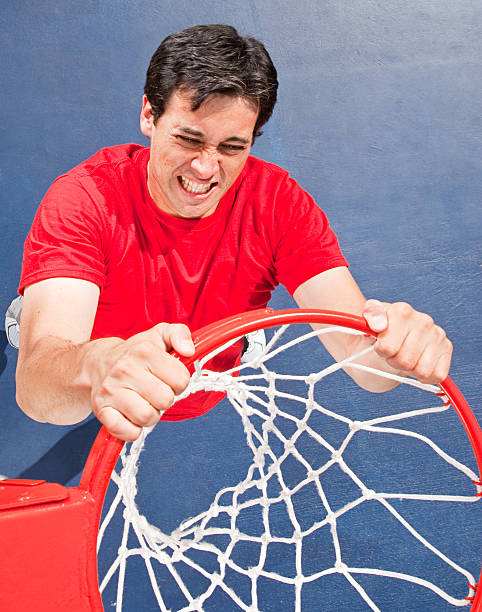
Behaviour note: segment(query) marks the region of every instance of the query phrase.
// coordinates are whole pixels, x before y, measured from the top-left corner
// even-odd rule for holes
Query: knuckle
[[[376,344],[375,347],[376,352],[383,357],[390,358],[394,357],[397,353],[397,347],[391,342],[387,340],[381,340],[379,339]]]
[[[124,378],[129,375],[132,370],[132,359],[129,357],[121,357],[116,363],[112,371],[112,375],[116,378]],[[110,386],[110,383],[109,379],[106,379],[103,383]]]
[[[418,379],[422,381],[429,381],[433,380],[433,372],[432,368],[428,365],[419,365],[414,372]]]
[[[158,349],[150,339],[144,338],[138,341],[133,348],[133,355],[137,358],[146,359],[151,355],[153,351]]]
[[[444,329],[437,325],[434,325],[434,329],[436,334],[437,334],[438,340],[442,342],[442,341],[447,340],[447,342],[449,342],[446,336],[446,333]]]
[[[446,365],[438,364],[435,369],[434,372],[434,377],[436,382],[441,382],[447,377],[448,373],[448,368]]]
[[[420,325],[422,329],[427,330],[434,326],[434,322],[430,315],[424,313],[420,313],[419,317]]]
[[[149,406],[143,406],[137,408],[134,415],[135,421],[138,425],[144,426],[148,426],[152,424],[157,421],[158,417],[156,410]]]
[[[417,362],[416,357],[408,355],[403,355],[398,357],[397,358],[397,363],[400,368],[406,371],[410,371],[414,370],[417,364]]]
[[[163,402],[161,409],[165,410],[169,408],[174,403],[175,399],[175,394],[173,390],[169,387],[166,391],[164,395]]]
[[[411,316],[414,311],[413,309],[408,303],[404,302],[399,302],[393,305],[399,315],[404,318],[407,318]]]
[[[109,398],[115,395],[115,390],[116,386],[114,380],[109,376],[100,383],[99,387],[93,390],[91,397],[92,404],[97,407],[99,407]]]

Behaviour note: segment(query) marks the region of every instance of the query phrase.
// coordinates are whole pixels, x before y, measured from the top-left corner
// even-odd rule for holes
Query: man
[[[106,148],[55,181],[45,196],[26,242],[20,290],[24,295],[17,379],[17,399],[21,408],[34,419],[60,424],[76,423],[93,412],[112,434],[127,441],[137,438],[143,426],[152,425],[160,419],[177,419],[200,414],[212,407],[210,402],[199,405],[188,399],[170,409],[174,396],[185,388],[190,377],[185,367],[168,353],[172,349],[185,356],[194,354],[190,331],[229,315],[266,306],[273,288],[282,281],[300,306],[361,313],[378,338],[369,364],[436,383],[448,374],[452,348],[444,333],[428,315],[414,311],[407,303],[389,304],[365,299],[351,275],[324,214],[284,170],[249,156],[251,145],[270,116],[276,100],[277,73],[264,47],[255,39],[243,38],[230,26],[197,26],[167,37],[156,51],[148,69],[140,119],[141,132],[150,138],[150,149],[133,145]],[[324,344],[337,360],[361,349],[370,340],[358,337],[345,338],[332,335]],[[385,391],[394,383],[357,372],[357,383],[374,391]],[[237,353],[221,359],[227,360],[237,360]]]

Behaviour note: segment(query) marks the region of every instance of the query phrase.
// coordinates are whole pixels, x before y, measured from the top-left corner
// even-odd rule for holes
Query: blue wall
[[[283,2],[272,0],[235,1],[74,0],[3,0],[0,9],[0,53],[2,63],[0,182],[2,240],[0,244],[0,305],[5,308],[15,293],[20,270],[22,245],[38,203],[52,179],[103,146],[129,141],[146,142],[138,130],[138,115],[146,66],[154,49],[167,33],[198,23],[227,22],[265,42],[277,66],[281,83],[278,107],[253,153],[287,168],[314,196],[330,217],[355,276],[368,296],[391,300],[403,299],[431,313],[446,328],[456,345],[453,375],[479,413],[481,352],[480,287],[482,160],[481,100],[482,96],[482,4],[475,0],[418,0],[415,4],[399,0],[338,0]],[[0,335],[0,391],[2,399],[0,418],[0,473],[30,475],[36,463],[67,430],[32,423],[17,410],[14,399],[15,353]],[[275,306],[287,305],[288,297],[282,289],[274,298]],[[73,475],[84,454],[80,451],[63,480]],[[73,430],[72,436],[90,435],[88,430]],[[34,438],[35,444],[17,442]]]

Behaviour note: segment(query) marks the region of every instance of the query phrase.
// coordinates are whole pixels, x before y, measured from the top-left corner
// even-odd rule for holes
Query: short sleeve
[[[342,253],[336,236],[332,229],[324,212],[319,208],[310,195],[306,192],[291,178],[287,177],[278,191],[275,206],[275,224],[277,235],[277,240],[275,256],[275,264],[279,281],[283,284],[292,295],[299,285],[316,275],[329,269],[342,266],[349,266]]]
[[[102,288],[105,278],[105,266],[102,245],[103,227],[98,207],[75,177],[63,176],[56,180],[47,192],[38,209],[25,243],[19,292],[22,293],[27,286],[45,279],[63,276],[91,281]]]

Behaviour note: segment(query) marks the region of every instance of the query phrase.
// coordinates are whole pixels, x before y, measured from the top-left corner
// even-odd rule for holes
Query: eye
[[[176,139],[184,146],[191,149],[195,149],[199,148],[202,144],[203,143],[199,140],[185,136],[181,135],[176,135]]]
[[[228,154],[232,155],[243,152],[244,151],[246,147],[242,145],[226,144],[221,144],[219,147],[222,151]]]

